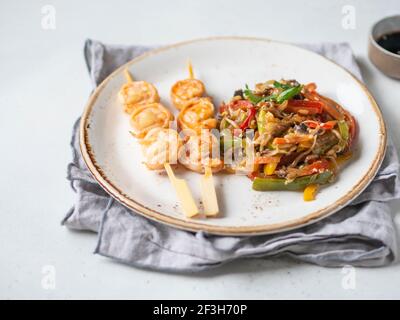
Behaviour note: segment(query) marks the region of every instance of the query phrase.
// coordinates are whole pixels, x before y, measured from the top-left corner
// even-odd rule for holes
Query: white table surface
[[[249,260],[236,262],[212,271],[193,275],[172,275],[131,268],[92,254],[97,239],[94,234],[72,232],[60,226],[60,220],[76,199],[66,180],[66,167],[71,158],[69,143],[72,124],[80,114],[91,89],[82,54],[83,41],[88,37],[109,43],[124,44],[166,44],[198,37],[221,35],[238,35],[264,37],[291,42],[349,41],[360,63],[365,81],[379,103],[396,144],[400,148],[400,82],[387,78],[376,70],[367,59],[366,52],[368,32],[373,22],[387,15],[400,13],[399,0],[347,1],[286,1],[283,7],[280,1],[209,0],[205,1],[152,0],[140,1],[9,1],[0,2],[0,108],[0,165],[2,169],[0,189],[0,298],[145,298],[213,298],[227,299],[334,298],[400,298],[400,264],[383,268],[355,269],[356,288],[346,290],[342,285],[343,275],[341,269],[329,269],[285,260]],[[56,10],[56,30],[45,30],[41,28],[42,5],[51,4]],[[341,23],[343,18],[342,9],[345,4],[355,7],[356,29],[344,29]],[[55,289],[42,286],[43,266],[52,265],[56,270]],[[400,212],[400,201],[392,204],[394,212]],[[395,218],[400,229],[400,219]]]

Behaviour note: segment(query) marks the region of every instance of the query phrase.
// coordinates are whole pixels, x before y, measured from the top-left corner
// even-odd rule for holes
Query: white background
[[[161,0],[125,1],[9,1],[0,2],[0,169],[0,298],[172,298],[269,299],[292,298],[400,298],[400,264],[382,268],[356,269],[356,289],[345,290],[342,286],[343,275],[340,269],[329,269],[285,260],[251,260],[239,261],[209,272],[191,275],[173,275],[134,269],[93,254],[96,238],[93,234],[72,232],[59,225],[61,220],[74,201],[75,197],[66,180],[66,167],[71,158],[69,144],[72,125],[81,112],[91,90],[82,51],[84,40],[90,38],[116,44],[166,44],[198,37],[221,35],[257,36],[291,42],[347,41],[351,44],[360,64],[365,81],[380,105],[396,145],[400,148],[400,82],[385,77],[372,66],[366,57],[367,39],[371,25],[383,16],[400,13],[399,0],[343,1],[285,1],[284,6],[281,1],[218,0],[196,1]],[[41,26],[42,6],[52,4],[56,10],[56,30],[43,30]],[[354,5],[356,12],[356,29],[342,28],[342,8],[346,5]],[[42,287],[42,268],[47,265],[55,266],[56,281],[54,290]],[[394,212],[400,212],[400,201],[392,204]],[[399,229],[400,219],[394,215]]]

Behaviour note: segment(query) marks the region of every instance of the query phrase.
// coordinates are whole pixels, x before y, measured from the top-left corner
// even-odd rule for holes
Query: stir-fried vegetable
[[[292,98],[301,92],[302,86],[298,86],[294,87],[291,87],[281,92],[276,98],[276,102],[280,104],[281,103]]]
[[[310,128],[314,129],[319,127],[320,128],[327,130],[331,130],[332,129],[336,126],[337,122],[338,121],[328,121],[324,123],[316,121],[310,120],[309,120],[302,122]]]
[[[287,111],[306,115],[310,115],[321,114],[323,110],[323,104],[317,101],[299,100],[289,100],[288,105],[286,109]]]
[[[281,88],[285,90],[291,88],[291,86],[277,81],[274,81],[273,83],[274,87],[279,88]]]
[[[298,174],[298,176],[305,176],[317,173],[321,173],[322,172],[330,169],[330,163],[326,159],[322,159],[314,162],[312,164],[306,165],[300,168]]]
[[[254,107],[250,107],[252,108],[249,108],[249,113],[247,117],[244,120],[240,126],[240,129],[243,130],[247,129],[249,126],[250,121],[255,117],[256,113],[256,109]]]
[[[257,164],[268,164],[273,163],[278,164],[280,161],[281,157],[279,156],[258,156],[260,157],[256,157],[254,161]]]
[[[338,122],[339,131],[341,136],[344,139],[342,140],[348,141],[349,137],[349,127],[347,123],[343,120],[342,120]]]
[[[311,201],[315,200],[315,197],[318,190],[318,184],[309,184],[304,190],[303,197],[304,201]]]
[[[354,117],[333,100],[318,94],[315,82],[303,85],[294,80],[271,80],[264,83],[256,84],[253,90],[246,85],[243,90],[236,90],[234,96],[230,102],[222,104],[220,108],[220,129],[229,130],[238,143],[231,140],[230,144],[235,150],[239,149],[246,155],[248,145],[254,148],[252,172],[247,174],[254,179],[253,188],[257,190],[304,190],[304,199],[308,201],[313,200],[320,184],[327,183],[333,179],[338,167],[338,163],[345,155],[349,154],[355,138],[357,127]],[[246,129],[253,129],[254,137],[249,140],[244,139]]]
[[[266,116],[266,111],[263,109],[261,109],[258,114],[257,119],[257,126],[258,130],[261,135],[265,133],[266,129],[266,125],[267,121]]]
[[[303,86],[299,85],[295,86],[292,86],[275,81],[274,84],[275,88],[283,89],[278,93],[265,96],[262,96],[255,94],[249,89],[248,85],[245,86],[246,89],[243,92],[245,96],[248,100],[254,104],[257,104],[261,102],[272,101],[276,102],[280,104],[287,100],[291,99],[297,95],[301,92]]]
[[[279,163],[280,162],[272,162],[270,163],[269,163],[265,165],[264,166],[264,174],[268,176],[272,175],[274,174],[277,167]]]
[[[250,102],[254,104],[258,104],[260,102],[264,99],[262,96],[255,95],[249,88],[247,84],[246,84],[245,88],[246,88],[243,92],[245,96]]]
[[[308,176],[300,177],[290,182],[287,182],[286,179],[271,177],[266,178],[256,177],[253,182],[252,188],[257,191],[275,191],[280,190],[297,191],[301,191],[305,189],[308,185],[313,184],[320,184],[320,185],[328,183],[332,178],[334,174],[330,171],[325,171],[325,172]]]

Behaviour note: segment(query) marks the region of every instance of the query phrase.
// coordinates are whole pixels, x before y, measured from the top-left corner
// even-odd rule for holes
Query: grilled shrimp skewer
[[[196,172],[205,172],[201,179],[201,192],[204,208],[204,212],[206,216],[215,216],[219,211],[218,203],[212,173],[212,171],[220,171],[225,166],[219,157],[219,146],[218,139],[208,131],[217,127],[217,121],[214,117],[214,107],[210,97],[202,97],[204,91],[204,85],[200,80],[194,79],[193,66],[189,61],[188,66],[189,78],[178,82],[171,88],[171,99],[177,108],[181,109],[177,119],[178,126],[181,130],[190,129],[190,135],[186,140],[185,144],[180,147],[179,152],[179,161],[187,168]]]
[[[131,125],[133,129],[132,134],[137,137],[142,145],[142,151],[145,159],[145,163],[148,168],[152,170],[158,170],[165,169],[180,201],[180,205],[186,217],[192,217],[198,214],[198,210],[187,184],[185,180],[176,178],[169,162],[176,163],[178,149],[182,142],[176,130],[169,129],[169,122],[173,120],[173,116],[159,101],[158,93],[154,86],[142,81],[133,81],[132,77],[128,70],[124,70],[128,82],[121,90],[124,103],[126,112],[129,105],[129,112],[131,115]],[[124,94],[130,90],[136,104],[130,105],[124,95]]]
[[[197,154],[197,150],[188,150],[188,147],[197,148],[197,144],[201,141],[200,136],[202,132],[202,129],[212,129],[217,127],[217,121],[214,117],[214,106],[212,103],[211,98],[207,97],[200,97],[196,97],[191,99],[190,103],[180,110],[177,119],[178,128],[185,134],[185,142],[193,141],[186,147],[186,153],[181,152],[180,162],[189,169],[201,173],[205,172],[203,166],[200,164],[199,159],[195,159],[193,164],[191,165],[189,160],[190,154]],[[190,62],[188,65],[189,77],[190,78],[185,80],[195,80],[192,66]],[[213,168],[213,171],[217,171],[221,169],[219,165]],[[175,88],[174,84],[171,91]],[[190,133],[187,136],[186,133]]]

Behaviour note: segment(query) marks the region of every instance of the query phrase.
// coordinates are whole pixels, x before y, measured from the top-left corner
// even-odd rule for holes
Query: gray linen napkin
[[[315,264],[332,267],[350,264],[356,266],[382,266],[397,260],[398,252],[396,231],[387,201],[400,198],[399,163],[396,150],[393,143],[389,141],[387,152],[379,172],[367,189],[348,206],[337,213],[317,223],[292,231],[272,235],[243,237],[217,236],[199,232],[195,233],[175,229],[147,219],[124,207],[106,193],[96,182],[86,168],[79,151],[79,118],[73,128],[71,145],[73,153],[73,160],[68,167],[68,179],[77,195],[77,202],[64,219],[63,224],[72,229],[88,230],[99,232],[96,253],[133,266],[173,272],[190,272],[199,271],[218,266],[235,259],[247,257],[267,257],[284,255]],[[89,39],[85,45],[85,57],[94,87],[98,85],[109,73],[119,66],[149,49],[149,47],[133,46],[109,46]],[[361,75],[349,45],[345,43],[303,45],[309,49],[324,55],[345,67],[361,80]]]

